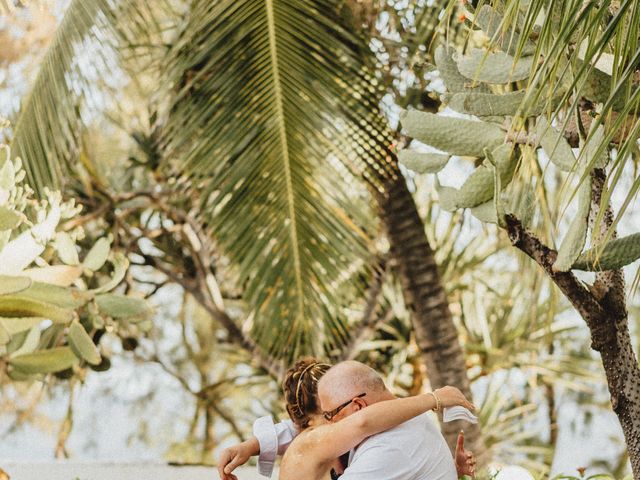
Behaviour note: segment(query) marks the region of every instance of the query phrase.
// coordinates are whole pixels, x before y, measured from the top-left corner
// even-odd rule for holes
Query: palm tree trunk
[[[433,388],[451,385],[458,387],[467,397],[471,398],[470,383],[467,376],[464,354],[458,339],[458,332],[453,322],[446,295],[434,256],[433,250],[427,240],[423,223],[419,215],[413,198],[407,187],[404,178],[398,169],[396,177],[385,181],[385,195],[380,195],[379,200],[383,220],[391,246],[391,254],[398,268],[402,283],[405,303],[410,312],[416,339]],[[484,455],[485,449],[479,426],[458,421],[443,424],[443,433],[453,452],[457,435],[461,429],[465,429],[465,439],[467,446],[479,458]]]

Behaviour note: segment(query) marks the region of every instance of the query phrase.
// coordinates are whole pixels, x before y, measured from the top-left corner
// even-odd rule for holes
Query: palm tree
[[[380,109],[382,90],[365,36],[354,32],[349,10],[339,0],[310,1],[274,0],[154,2],[153,8],[140,1],[109,2],[96,0],[72,2],[17,122],[13,144],[17,152],[27,160],[28,174],[34,186],[69,183],[69,178],[84,178],[76,159],[83,149],[80,136],[82,123],[94,120],[113,94],[121,103],[128,100],[119,91],[100,96],[114,80],[109,71],[128,74],[151,96],[145,125],[132,134],[145,154],[144,169],[160,180],[161,198],[185,212],[186,224],[195,219],[215,248],[231,260],[244,287],[243,297],[249,306],[244,322],[252,327],[250,338],[230,319],[212,291],[200,297],[238,343],[257,352],[270,365],[273,358],[290,359],[304,353],[322,353],[341,348],[349,338],[349,324],[340,313],[343,272],[358,271],[370,278],[374,270],[376,225],[371,222],[370,203],[377,203],[405,289],[405,297],[432,385],[454,384],[470,395],[463,356],[434,257],[412,197],[390,148],[394,138]],[[92,65],[102,73],[103,83],[88,82],[77,53],[81,45],[92,56]],[[483,452],[478,429],[471,430],[466,438],[477,453]],[[203,277],[215,277],[215,266],[204,262]],[[459,427],[448,424],[445,432],[451,443]],[[366,281],[363,285],[354,294],[364,299]],[[146,256],[155,265],[162,261]]]

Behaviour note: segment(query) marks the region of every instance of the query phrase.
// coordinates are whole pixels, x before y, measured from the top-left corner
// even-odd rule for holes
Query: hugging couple
[[[449,386],[412,397],[398,399],[386,388],[382,379],[376,371],[360,362],[346,361],[332,366],[306,357],[287,372],[283,385],[287,410],[292,420],[274,424],[271,417],[261,417],[254,423],[253,438],[225,449],[219,457],[218,472],[222,480],[237,480],[232,470],[248,461],[251,456],[259,455],[258,469],[262,475],[271,476],[276,456],[282,455],[279,480],[327,480],[339,477],[343,480],[454,480],[464,475],[474,476],[475,457],[464,450],[462,433],[459,437],[454,460],[444,438],[427,411],[446,409],[444,417],[465,418],[475,423],[475,417],[468,411],[476,409],[457,388]]]

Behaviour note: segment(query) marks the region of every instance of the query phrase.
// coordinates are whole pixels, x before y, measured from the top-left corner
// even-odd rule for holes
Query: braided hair
[[[300,360],[291,368],[287,371],[283,384],[286,406],[287,411],[295,425],[302,430],[308,427],[311,419],[311,415],[319,413],[320,409],[317,397],[317,385],[319,380],[332,365],[318,362],[315,358],[307,357]]]

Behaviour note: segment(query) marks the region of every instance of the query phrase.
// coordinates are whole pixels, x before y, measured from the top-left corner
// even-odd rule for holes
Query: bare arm
[[[332,460],[353,448],[363,441],[367,437],[394,427],[437,406],[434,396],[430,394],[424,394],[411,397],[379,402],[367,407],[337,423],[321,425],[306,435],[304,448],[307,455],[319,464]],[[448,386],[435,391],[440,399],[443,407],[460,405],[473,410],[474,407],[457,388]]]

